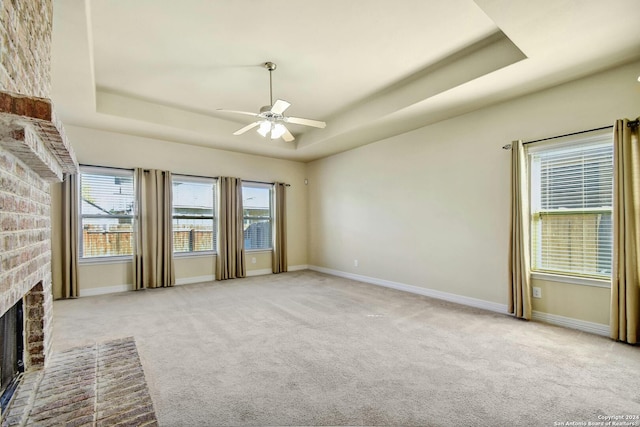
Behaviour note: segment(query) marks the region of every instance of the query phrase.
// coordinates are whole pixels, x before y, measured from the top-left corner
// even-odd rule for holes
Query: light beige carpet
[[[606,338],[537,323],[516,320],[509,317],[345,279],[306,271],[54,302],[54,351],[127,336],[134,336],[160,426],[414,425],[419,426],[552,426],[570,422],[597,422],[608,416],[640,414],[640,348],[613,342]]]

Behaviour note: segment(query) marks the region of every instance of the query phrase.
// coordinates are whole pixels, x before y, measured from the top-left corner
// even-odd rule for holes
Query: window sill
[[[129,263],[133,261],[133,256],[104,256],[106,257],[83,258],[79,258],[79,265],[89,265],[110,264],[114,264]]]
[[[531,272],[531,278],[534,279],[543,280],[562,283],[567,283],[579,285],[597,287],[606,288],[610,288],[611,284],[610,280],[573,276],[554,274],[550,273],[536,272]]]
[[[202,251],[198,252],[174,252],[173,254],[175,259],[180,258],[191,258],[210,257],[214,257],[217,255],[215,251]]]
[[[266,249],[245,249],[245,253],[269,253],[273,252],[273,250],[272,248],[268,248]]]

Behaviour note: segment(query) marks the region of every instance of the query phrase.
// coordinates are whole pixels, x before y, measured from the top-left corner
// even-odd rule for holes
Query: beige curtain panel
[[[242,195],[242,182],[239,178],[225,177],[220,177],[218,181],[218,191],[219,211],[217,233],[216,280],[222,280],[246,277],[244,242]]]
[[[75,298],[79,297],[78,280],[79,241],[78,237],[79,223],[79,202],[78,191],[79,183],[77,175],[66,175],[62,184],[62,242],[62,266],[63,298]]]
[[[274,236],[273,241],[272,264],[272,272],[277,274],[288,270],[287,257],[287,247],[286,242],[287,238],[286,231],[286,184],[282,183],[277,183],[274,185],[275,201]]]
[[[171,175],[170,171],[136,169],[134,177],[138,204],[134,258],[134,289],[168,287],[175,285],[175,276],[173,254],[172,211],[172,188]]]
[[[147,205],[141,201],[145,200],[144,193],[145,188],[144,184],[145,178],[145,171],[139,167],[134,170],[134,194],[136,194],[135,209],[133,252],[133,264],[134,272],[133,276],[134,290],[144,289],[143,273],[145,269],[143,261],[146,257],[143,257],[143,243],[146,239],[146,228],[142,225],[147,222],[142,220],[146,215]]]
[[[629,119],[617,120],[614,126],[614,200],[613,204],[614,238],[613,270],[611,292],[611,316],[610,320],[611,338],[636,345],[640,334],[640,266],[639,262],[640,250],[640,162],[639,127],[636,120],[635,126],[628,126]]]
[[[520,318],[530,320],[532,311],[531,302],[529,230],[530,214],[528,190],[528,178],[526,153],[522,141],[513,141],[512,146],[511,179],[511,208],[509,278],[509,312]]]

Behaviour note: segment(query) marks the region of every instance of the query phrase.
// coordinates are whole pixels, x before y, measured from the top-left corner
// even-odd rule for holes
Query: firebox
[[[18,383],[19,374],[24,372],[24,350],[23,327],[24,323],[23,316],[23,303],[21,298],[17,303],[8,310],[0,319],[0,376],[1,380],[0,391],[0,401],[1,413],[5,413],[4,412]]]

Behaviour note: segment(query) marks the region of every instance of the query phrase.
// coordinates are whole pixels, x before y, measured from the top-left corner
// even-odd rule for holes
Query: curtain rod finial
[[[502,149],[506,150],[510,150],[512,148],[512,144],[504,144],[506,145],[502,146]]]

